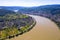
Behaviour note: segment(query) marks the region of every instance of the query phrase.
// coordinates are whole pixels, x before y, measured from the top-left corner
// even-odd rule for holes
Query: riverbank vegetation
[[[36,24],[35,20],[31,17],[26,15],[20,14],[7,14],[4,16],[0,16],[0,40],[4,40],[8,38],[11,38],[15,36],[21,35],[26,32],[27,32],[31,29],[32,29],[35,24]]]

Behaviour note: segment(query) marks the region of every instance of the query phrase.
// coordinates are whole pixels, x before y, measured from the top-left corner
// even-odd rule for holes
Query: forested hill
[[[17,10],[22,13],[23,13],[36,14],[36,12],[39,16],[40,13],[44,13],[53,14],[59,14],[60,10],[60,5],[46,5],[44,6],[32,7],[25,7],[13,6],[0,6],[0,9],[13,10],[11,11],[16,10]]]
[[[21,12],[21,13],[30,13],[30,14],[35,13],[35,14],[39,12],[39,15],[42,11],[45,11],[43,13],[47,12],[47,13],[51,13],[51,14],[57,14],[57,12],[56,11],[59,11],[58,13],[60,12],[60,5],[45,5],[45,6],[37,6],[38,7],[0,6],[0,9],[6,9],[6,10],[18,10],[19,12]],[[31,12],[31,13],[30,12]]]
[[[0,9],[0,16],[3,16],[7,14],[13,14],[16,13],[10,10],[4,9]]]

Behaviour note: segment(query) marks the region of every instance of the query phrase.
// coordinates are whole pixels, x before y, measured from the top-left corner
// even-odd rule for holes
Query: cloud
[[[1,0],[0,2],[0,6],[28,6],[26,7],[35,6],[43,5],[54,4],[60,4],[60,1],[58,0]]]

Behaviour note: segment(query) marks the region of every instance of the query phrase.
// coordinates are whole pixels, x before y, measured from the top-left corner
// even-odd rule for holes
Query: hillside
[[[3,16],[7,14],[15,14],[15,12],[5,9],[0,9],[0,16]]]

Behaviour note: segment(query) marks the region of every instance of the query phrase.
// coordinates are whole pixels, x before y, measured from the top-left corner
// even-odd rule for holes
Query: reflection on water
[[[17,37],[15,37],[9,40],[60,40],[60,32],[56,24],[48,19],[43,17],[30,15],[30,16],[34,17],[37,23],[36,24],[34,28],[30,31],[24,34]]]

